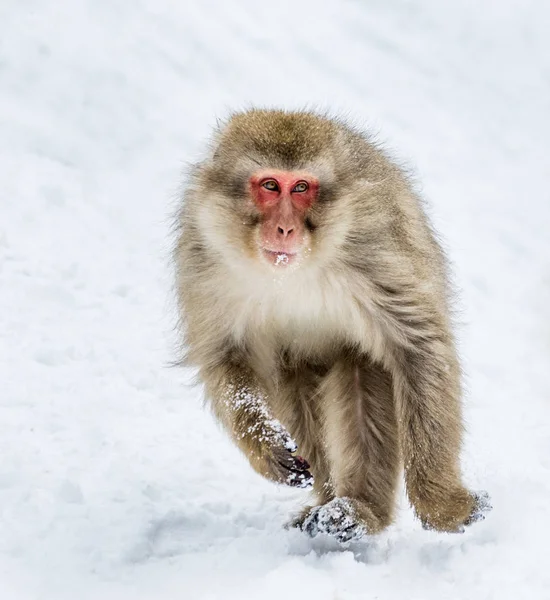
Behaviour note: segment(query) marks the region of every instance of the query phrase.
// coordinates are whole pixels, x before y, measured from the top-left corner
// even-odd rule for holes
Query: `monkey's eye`
[[[309,186],[308,185],[305,181],[301,181],[296,184],[292,190],[292,192],[301,193],[305,192],[307,191]]]
[[[264,188],[270,191],[275,191],[273,192],[279,191],[279,187],[276,181],[274,180],[267,180],[261,184]]]

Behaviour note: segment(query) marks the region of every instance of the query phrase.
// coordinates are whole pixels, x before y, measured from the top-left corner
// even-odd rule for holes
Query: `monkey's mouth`
[[[296,252],[280,251],[276,251],[265,249],[263,249],[263,253],[270,263],[276,266],[285,266],[292,263],[296,261],[298,255]]]

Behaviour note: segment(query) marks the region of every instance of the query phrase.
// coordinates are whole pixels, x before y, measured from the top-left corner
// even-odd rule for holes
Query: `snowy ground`
[[[484,599],[550,599],[549,543],[550,539],[550,80],[549,5],[543,0],[439,2],[435,0],[243,1],[3,0],[0,6],[0,593],[2,600],[145,599],[227,600]],[[422,531],[404,503],[395,526],[378,539],[347,549],[280,529],[288,513],[306,499],[307,492],[278,488],[258,478],[201,407],[200,390],[187,388],[188,374],[166,367],[173,356],[169,221],[183,163],[196,159],[215,117],[251,104],[328,107],[376,130],[398,157],[415,168],[454,263],[460,294],[460,338],[467,378],[466,416],[470,427],[463,460],[470,485],[491,491],[494,509],[487,519],[459,537]]]

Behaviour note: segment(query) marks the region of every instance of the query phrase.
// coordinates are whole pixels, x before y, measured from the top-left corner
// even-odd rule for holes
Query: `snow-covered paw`
[[[452,533],[464,533],[465,529],[472,524],[481,521],[485,519],[485,514],[492,509],[490,498],[487,492],[482,491],[478,492],[469,492],[465,499],[474,501],[470,514],[464,518],[464,507],[451,502],[447,505],[443,505],[438,508],[432,509],[431,514],[425,514],[420,517],[424,529]]]
[[[294,455],[289,450],[285,450],[277,453],[276,459],[278,464],[278,469],[280,478],[280,482],[292,487],[307,488],[313,486],[313,477],[309,470],[310,466],[306,460],[300,456]]]
[[[342,543],[350,542],[358,540],[367,533],[364,525],[358,522],[352,502],[349,498],[344,497],[340,498],[336,498],[326,504],[320,506],[314,507],[306,517],[301,524],[301,529],[312,537],[314,537],[320,533],[330,535]]]
[[[485,515],[493,508],[491,502],[489,494],[485,491],[480,491],[472,494],[474,498],[475,502],[474,508],[469,518],[465,523],[466,527],[467,526],[473,523],[481,521],[485,519]]]

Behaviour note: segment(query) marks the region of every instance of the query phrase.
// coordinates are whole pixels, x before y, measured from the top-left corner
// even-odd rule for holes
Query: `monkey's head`
[[[348,174],[355,169],[353,146],[350,141],[356,134],[339,123],[311,113],[259,110],[253,110],[234,115],[216,134],[210,158],[201,164],[198,171],[201,224],[203,230],[208,234],[210,243],[231,260],[236,259],[235,253],[245,254],[263,269],[286,269],[290,266],[304,266],[320,260],[329,249],[333,255],[353,219],[353,211],[345,209],[349,187],[345,182],[356,181]]]

